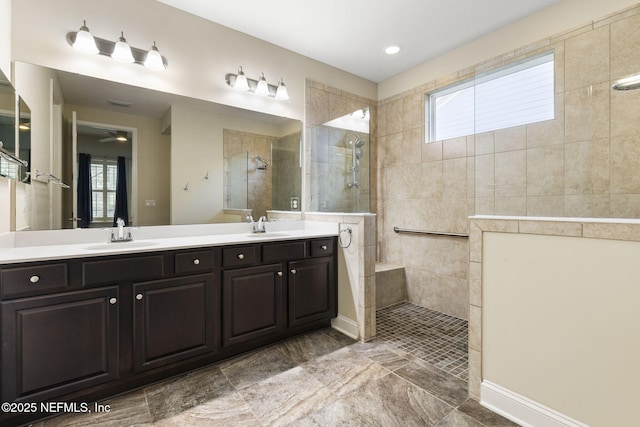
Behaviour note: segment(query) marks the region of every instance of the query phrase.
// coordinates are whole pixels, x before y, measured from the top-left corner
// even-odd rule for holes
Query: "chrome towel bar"
[[[458,233],[438,232],[422,230],[404,229],[394,225],[393,231],[397,233],[404,233],[421,234],[439,236],[441,236],[467,238],[469,237],[468,234]]]

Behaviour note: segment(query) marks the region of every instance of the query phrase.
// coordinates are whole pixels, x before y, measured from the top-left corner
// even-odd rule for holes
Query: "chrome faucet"
[[[265,223],[267,221],[265,216],[261,216],[258,221],[259,222],[255,222],[252,216],[248,215],[246,218],[247,222],[251,225],[251,232],[254,233],[264,233],[266,232]]]
[[[110,240],[112,243],[121,242],[126,242],[134,240],[132,236],[131,230],[125,231],[125,221],[121,218],[117,218],[116,222],[117,230],[111,229],[111,235]]]

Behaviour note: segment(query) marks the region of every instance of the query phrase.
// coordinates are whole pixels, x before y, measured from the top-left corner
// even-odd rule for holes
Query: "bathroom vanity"
[[[269,232],[258,235],[235,233],[174,237],[109,244],[82,243],[20,247],[0,252],[0,302],[2,317],[2,402],[38,403],[35,413],[4,413],[0,419],[1,425],[12,425],[50,415],[40,412],[40,401],[87,403],[138,387],[316,328],[328,326],[337,313],[336,233],[324,230],[309,229]]]

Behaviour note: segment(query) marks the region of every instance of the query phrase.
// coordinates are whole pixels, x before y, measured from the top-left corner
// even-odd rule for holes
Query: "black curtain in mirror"
[[[115,210],[113,222],[115,228],[117,219],[120,218],[124,221],[125,226],[129,226],[127,194],[127,181],[126,176],[125,157],[119,156],[117,160],[117,178],[116,195]]]
[[[77,207],[78,227],[83,228],[88,228],[92,219],[92,196],[91,173],[91,157],[89,154],[79,153],[78,158],[78,177],[77,200]]]

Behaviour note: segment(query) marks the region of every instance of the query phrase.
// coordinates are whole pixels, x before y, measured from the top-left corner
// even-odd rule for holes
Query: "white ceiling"
[[[212,1],[207,0],[157,0],[166,4],[255,37],[375,82],[380,82],[527,16],[556,3],[561,0],[273,0]],[[386,55],[383,48],[395,43],[402,47],[401,52],[393,56]]]

